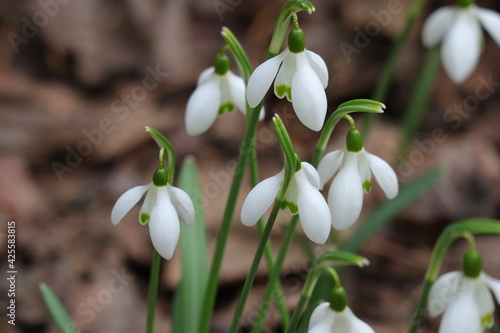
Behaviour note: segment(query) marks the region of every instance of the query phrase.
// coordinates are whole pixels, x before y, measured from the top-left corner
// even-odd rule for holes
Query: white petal
[[[344,150],[338,150],[325,154],[319,163],[317,170],[320,178],[320,188],[321,190],[324,186],[338,170],[340,168],[343,158]]]
[[[359,152],[358,153],[358,172],[359,172],[362,184],[366,182],[370,182],[371,178],[370,166],[369,163],[368,156],[369,154],[362,148],[363,149]]]
[[[446,308],[450,304],[456,300],[458,287],[462,276],[462,273],[458,271],[455,271],[446,273],[439,277],[436,281],[432,286],[430,290],[427,302],[427,306],[429,313],[430,317],[435,317],[441,314]]]
[[[247,100],[249,105],[253,108],[257,106],[263,99],[265,95],[272,83],[277,73],[282,61],[283,61],[284,56],[288,53],[287,49],[280,54],[266,61],[257,67],[249,79],[247,86]]]
[[[290,96],[291,91],[289,91],[292,86],[292,82],[293,78],[297,71],[297,61],[296,63],[297,53],[288,52],[284,59],[282,64],[276,77],[274,84],[274,92],[277,97],[280,98],[286,97],[289,101],[292,101],[292,96]],[[282,91],[278,91],[278,87],[279,88],[283,86],[288,90]]]
[[[327,87],[328,83],[328,69],[326,64],[322,58],[317,54],[311,51],[306,50],[306,54],[309,61],[310,66],[311,66],[319,78],[322,84],[324,89]]]
[[[344,317],[347,321],[349,325],[349,329],[344,332],[346,333],[374,333],[374,330],[367,324],[361,320],[357,317],[355,315],[349,307],[346,307],[344,311],[342,313]]]
[[[431,14],[424,23],[422,33],[422,41],[425,47],[430,48],[437,46],[442,39],[447,30],[451,26],[453,19],[455,11],[454,7],[450,6],[446,6],[438,9]]]
[[[280,188],[284,175],[283,169],[281,172],[274,176],[264,180],[255,186],[249,193],[244,202],[241,213],[241,219],[243,224],[247,226],[252,226],[261,218],[275,200]]]
[[[466,9],[458,9],[453,24],[444,36],[441,55],[444,68],[448,74],[455,83],[460,83],[469,77],[474,70],[478,62],[480,54],[481,42],[482,37],[479,24],[472,12]]]
[[[448,306],[441,320],[439,333],[481,333],[482,331],[479,311],[475,304],[473,294],[472,288],[466,288],[453,303]]]
[[[214,67],[210,67],[206,69],[199,75],[197,83],[197,86],[200,86],[211,78],[215,71]]]
[[[488,285],[488,286],[495,296],[496,299],[499,304],[500,304],[500,280],[495,279],[487,274],[486,273],[482,273],[483,275],[483,277]]]
[[[487,32],[489,33],[500,47],[500,14],[495,11],[487,9],[480,8],[476,7],[477,15],[481,23]]]
[[[193,224],[195,217],[195,212],[193,203],[191,199],[188,194],[184,191],[176,187],[167,184],[167,188],[169,192],[172,203],[177,213],[187,226],[191,226]]]
[[[327,106],[327,102],[326,95],[321,82],[319,78],[308,62],[304,53],[299,53],[296,58],[297,62],[297,71],[293,78],[291,89],[292,95],[292,105],[300,121],[309,128],[314,131],[319,131],[323,126],[326,114]]]
[[[388,199],[393,199],[398,193],[398,189],[399,187],[397,177],[394,171],[389,164],[380,158],[370,153],[366,153],[366,154],[370,168],[374,176]]]
[[[196,89],[190,97],[187,104],[185,117],[186,127],[188,134],[193,136],[198,135],[204,132],[212,125],[216,118],[221,104],[220,78],[214,73],[211,78],[196,88]]]
[[[178,217],[174,207],[170,201],[170,199],[166,187],[163,186],[158,188],[157,199],[156,203],[151,213],[151,218],[149,224],[150,235],[152,240],[153,245],[160,255],[167,260],[172,258],[174,252],[180,235],[180,227]]]
[[[306,162],[301,162],[301,166],[303,171],[307,177],[308,180],[311,184],[313,186],[317,189],[319,189],[319,185],[320,181],[319,175],[316,169],[310,164]]]
[[[363,191],[360,178],[357,167],[357,157],[355,153],[346,152],[344,157],[345,161],[337,176],[334,178],[329,191],[328,202],[331,211],[333,227],[338,230],[344,230],[353,224],[358,218],[361,211],[363,200]]]
[[[237,109],[238,109],[244,114],[246,114],[246,89],[244,80],[239,76],[235,75],[230,70],[227,74],[227,78],[229,87],[229,92],[231,97],[231,101],[233,102]]]
[[[148,189],[150,188],[151,184],[146,185],[134,187],[128,190],[119,197],[112,210],[111,215],[111,220],[114,225],[118,224],[119,222],[141,198]]]
[[[335,319],[336,315],[334,311],[330,309],[330,302],[324,302],[317,306],[312,313],[309,322],[308,333],[319,333],[330,332],[332,328],[333,323]]]
[[[482,318],[488,315],[492,315],[494,311],[495,307],[494,303],[493,298],[488,288],[487,281],[482,277],[478,277],[480,278],[475,279],[474,294],[475,303],[478,309],[479,313]]]
[[[328,238],[331,227],[331,217],[328,205],[323,197],[316,187],[310,184],[304,172],[299,171],[294,174],[297,182],[298,192],[297,203],[302,227],[307,237],[312,241],[318,244],[324,244]]]
[[[149,222],[152,210],[156,204],[157,198],[158,187],[154,185],[152,185],[147,193],[139,214],[139,221],[141,224],[145,224]],[[144,218],[143,220],[143,215],[147,215]]]

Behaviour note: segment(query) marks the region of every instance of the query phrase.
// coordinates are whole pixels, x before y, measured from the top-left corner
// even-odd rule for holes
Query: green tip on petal
[[[219,107],[218,114],[219,115],[223,115],[225,111],[229,112],[229,113],[234,111],[235,107],[235,105],[233,103],[229,102],[224,104],[223,104]]]
[[[219,53],[215,58],[214,63],[215,73],[219,75],[224,75],[228,72],[230,65],[229,58],[224,54]]]
[[[290,32],[288,36],[288,48],[290,52],[295,53],[299,53],[304,52],[305,48],[305,38],[303,30],[299,28],[295,28],[290,31]]]
[[[140,216],[140,221],[142,225],[143,223],[143,225],[148,223],[150,219],[150,218],[149,214],[145,213],[142,213]]]
[[[362,150],[363,146],[363,139],[361,134],[358,130],[354,128],[355,129],[350,129],[346,137],[346,142],[347,150],[350,152],[358,152]]]
[[[371,189],[371,183],[368,179],[367,181],[363,182],[362,186],[365,193],[370,193]]]
[[[494,323],[494,318],[493,313],[487,313],[487,314],[481,317],[481,327],[490,329],[491,328],[493,327]]]
[[[285,201],[283,201],[281,205],[281,209],[283,209],[283,210],[288,208],[291,214],[294,215],[298,214],[298,206],[295,204],[291,202]]]
[[[167,179],[167,173],[165,168],[158,168],[155,172],[153,176],[153,182],[154,186],[160,187],[161,186],[166,186],[168,182]]]
[[[478,278],[482,270],[482,261],[480,256],[478,252],[474,249],[470,249],[465,252],[463,259],[463,271],[464,275],[470,278]]]
[[[329,303],[330,301],[330,307],[333,311],[338,312],[343,312],[345,309],[347,305],[347,294],[344,288],[340,286],[338,286],[333,289],[331,293]]]
[[[289,86],[284,85],[280,85],[276,87],[276,93],[279,98],[283,98],[283,97],[287,96],[287,99],[291,101],[292,99],[291,91],[291,87]]]

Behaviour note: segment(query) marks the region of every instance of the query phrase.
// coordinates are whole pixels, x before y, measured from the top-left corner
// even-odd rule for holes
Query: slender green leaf
[[[196,215],[193,226],[187,227],[181,222],[181,235],[180,239],[182,270],[182,280],[175,294],[173,320],[173,332],[180,333],[186,333],[199,332],[199,317],[201,313],[201,307],[203,303],[203,297],[207,282],[208,271],[207,246],[207,238],[203,210],[203,205],[198,174],[198,167],[193,157],[187,157],[182,165],[179,178],[179,187],[188,193],[194,204]]]
[[[39,286],[40,291],[45,304],[51,316],[59,331],[63,333],[76,333],[81,331],[75,326],[66,310],[58,298],[53,292],[46,284],[42,282]]]

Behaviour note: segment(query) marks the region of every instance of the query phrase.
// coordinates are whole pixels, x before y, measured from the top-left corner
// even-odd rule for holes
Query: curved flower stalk
[[[213,124],[218,115],[222,115],[225,111],[232,112],[235,108],[246,114],[246,106],[245,95],[246,89],[244,80],[239,76],[235,75],[229,68],[229,59],[223,54],[219,54],[216,58],[214,66],[207,69],[202,72],[198,79],[197,87],[189,99],[187,104],[185,117],[186,127],[188,134],[193,136],[203,134]],[[264,110],[262,109],[260,115],[260,120],[264,118]]]
[[[301,169],[295,172],[285,195],[285,204],[283,208],[287,207],[292,214],[300,214],[300,218],[303,230],[309,239],[318,244],[324,244],[328,238],[331,227],[331,218],[327,203],[319,191],[319,177],[317,172],[311,164],[305,162],[301,162]],[[282,170],[280,173],[261,182],[254,187],[245,199],[241,213],[241,219],[243,224],[247,226],[252,226],[262,217],[272,204],[276,198],[280,189],[285,176],[285,170]]]
[[[188,227],[193,224],[195,215],[193,203],[187,193],[180,189],[160,180],[160,182],[155,181],[163,176],[156,177],[158,174],[166,172],[161,168],[156,171],[153,182],[149,184],[135,187],[130,189],[120,196],[112,210],[111,217],[112,222],[115,226],[141,198],[147,192],[144,202],[141,208],[139,220],[141,224],[145,224],[149,222],[150,235],[155,248],[162,257],[166,259],[171,259],[179,239],[180,233],[179,216]]]
[[[308,333],[328,333],[332,332],[347,333],[374,333],[374,330],[369,325],[357,318],[350,308],[346,306],[342,311],[337,312],[331,308],[330,302],[325,302],[317,306],[313,312],[310,319]]]
[[[315,53],[305,49],[304,32],[299,28],[295,28],[290,31],[288,42],[288,48],[278,55],[266,61],[256,68],[249,80],[247,88],[247,99],[250,106],[255,107],[260,103],[274,80],[274,93],[279,98],[286,98],[291,101],[294,109],[300,121],[311,130],[318,131],[322,128],[326,114],[327,104],[325,89],[328,83],[328,72],[326,64],[320,56]]]
[[[337,150],[329,153],[324,156],[319,163],[318,168],[318,173],[320,177],[320,190],[324,185],[338,170],[338,173],[331,184],[328,196],[328,202],[332,216],[332,222],[334,229],[343,230],[349,227],[358,219],[361,212],[363,201],[363,192],[369,193],[371,189],[371,175],[373,174],[388,199],[394,198],[398,192],[398,183],[396,174],[390,166],[380,158],[365,151],[362,145],[362,141],[361,134],[355,129],[351,129],[347,136],[347,148],[342,150]]]
[[[443,314],[440,326],[439,333],[446,333],[450,332],[459,333],[479,333],[483,332],[485,328],[491,328],[494,323],[493,312],[495,308],[492,292],[500,304],[500,280],[495,279],[483,272],[481,268],[480,258],[475,250],[469,250],[464,257],[464,267],[463,271],[456,271],[447,273],[441,276],[431,287],[428,299],[428,309],[431,317],[435,317]]]
[[[466,80],[471,74],[478,63],[483,43],[483,36],[481,30],[481,25],[491,35],[498,45],[500,45],[500,16],[497,12],[475,6],[471,0],[461,0],[458,6],[447,6],[439,9],[432,13],[424,23],[422,37],[423,44],[428,48],[434,48],[441,42],[441,56],[443,65],[447,73],[455,83],[460,83]]]

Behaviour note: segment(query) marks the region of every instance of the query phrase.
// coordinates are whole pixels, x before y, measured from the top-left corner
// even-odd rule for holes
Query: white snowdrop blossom
[[[318,166],[318,173],[320,177],[320,189],[322,189],[326,182],[338,171],[330,187],[328,198],[328,203],[331,212],[333,227],[338,230],[344,230],[353,224],[359,217],[362,208],[364,192],[369,192],[371,188],[371,177],[372,173],[388,199],[394,198],[398,192],[398,184],[397,177],[394,171],[387,162],[376,156],[365,151],[361,142],[354,148],[350,147],[349,136],[353,134],[360,137],[358,130],[351,130],[348,135],[347,145],[347,149],[334,151],[327,154],[322,158]]]
[[[441,56],[443,65],[447,73],[455,83],[460,83],[469,77],[475,68],[478,62],[483,44],[483,35],[481,30],[481,26],[491,35],[498,45],[500,45],[500,14],[492,10],[481,8],[472,4],[468,4],[464,6],[448,6],[440,8],[431,14],[425,22],[423,26],[422,40],[424,45],[428,48],[432,48],[437,46],[441,41]]]
[[[302,227],[307,237],[312,241],[318,244],[324,244],[328,238],[331,227],[331,219],[328,205],[318,189],[319,185],[319,177],[317,172],[311,164],[302,161],[301,166],[303,167],[294,174],[285,195],[286,204],[292,214],[300,214],[300,219]],[[286,172],[283,170],[274,176],[264,180],[255,186],[249,193],[244,202],[241,213],[241,219],[243,224],[247,226],[252,226],[262,217],[275,200],[281,187]]]
[[[246,87],[243,79],[229,70],[229,62],[225,56],[221,59],[216,60],[216,66],[208,68],[201,73],[198,80],[197,87],[188,100],[185,117],[186,127],[188,134],[193,136],[201,134],[207,130],[214,122],[218,115],[223,114],[226,110],[232,112],[235,108],[246,114],[246,106],[245,95]],[[262,108],[259,119],[264,119],[264,110]],[[222,68],[218,68],[219,64]]]
[[[187,226],[193,225],[195,213],[193,204],[187,193],[180,189],[171,185],[157,186],[151,183],[149,184],[135,187],[130,189],[120,196],[112,210],[111,217],[112,222],[115,226],[141,198],[147,192],[145,199],[140,211],[139,221],[143,224],[148,223],[151,238],[154,247],[163,258],[167,259],[171,259],[179,239],[180,231],[179,216]]]
[[[311,130],[319,131],[323,126],[327,108],[327,98],[324,90],[328,83],[328,72],[326,64],[319,55],[304,48],[303,31],[297,32],[293,28],[289,40],[289,46],[280,54],[266,61],[256,68],[249,80],[247,88],[247,99],[250,106],[255,107],[260,103],[274,80],[274,92],[277,97],[282,98],[286,97],[291,102],[300,121]],[[302,38],[297,47],[294,38]],[[294,32],[302,36],[290,38]]]
[[[334,332],[345,333],[374,333],[374,330],[369,325],[357,318],[350,308],[346,306],[343,311],[337,312],[330,308],[330,302],[325,302],[316,307],[311,316],[309,324],[308,333],[330,333]]]
[[[431,317],[435,317],[443,314],[440,326],[439,333],[482,333],[485,328],[491,328],[494,323],[493,311],[495,307],[491,292],[495,295],[497,302],[500,302],[500,280],[495,279],[483,272],[481,272],[477,278],[466,277],[463,272],[457,271],[453,271],[445,274],[438,278],[431,288],[428,299],[428,310]]]

